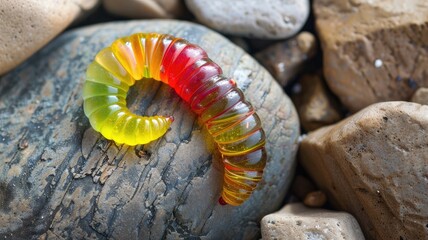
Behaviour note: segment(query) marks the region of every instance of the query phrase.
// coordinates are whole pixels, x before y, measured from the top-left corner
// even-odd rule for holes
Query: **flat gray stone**
[[[186,0],[186,4],[189,9],[196,17],[200,22],[214,29],[228,34],[268,39],[278,39],[290,37],[297,33],[304,25],[309,15],[310,5],[308,0],[276,0],[262,1],[254,0],[240,1],[218,0],[214,1],[210,0]]]

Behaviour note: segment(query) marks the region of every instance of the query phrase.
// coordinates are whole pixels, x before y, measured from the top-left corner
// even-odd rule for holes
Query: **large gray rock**
[[[0,238],[7,237],[28,239],[40,236],[56,238],[99,238],[130,239],[189,238],[193,236],[205,239],[256,238],[261,234],[258,223],[263,216],[278,209],[281,205],[293,174],[299,126],[295,109],[287,96],[267,72],[252,58],[220,35],[200,26],[184,22],[168,21],[135,21],[93,26],[66,33],[47,46],[19,68],[0,79]],[[267,135],[267,147],[269,158],[263,181],[249,200],[240,207],[222,206],[217,203],[221,191],[222,179],[222,167],[219,154],[207,133],[197,122],[196,117],[185,103],[167,85],[151,80],[140,81],[132,89],[128,98],[130,108],[137,113],[149,114],[172,114],[176,119],[168,133],[159,140],[144,146],[130,147],[122,145],[118,146],[102,137],[91,128],[82,108],[81,90],[85,77],[85,69],[97,52],[118,37],[141,31],[170,33],[201,45],[223,69],[226,75],[233,76],[248,98],[256,107]]]
[[[189,9],[196,17],[199,21],[216,30],[233,35],[239,35],[249,37],[253,37],[269,39],[277,39],[290,37],[298,32],[304,25],[309,15],[310,6],[308,0],[272,0],[266,1],[252,0],[240,1],[218,0],[214,1],[210,0],[186,0],[186,4]]]

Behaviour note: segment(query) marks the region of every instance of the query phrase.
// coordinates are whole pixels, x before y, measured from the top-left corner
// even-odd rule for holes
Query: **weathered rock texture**
[[[398,1],[382,0],[378,1],[358,0],[314,0],[314,6],[316,25],[320,38],[324,56],[324,73],[329,85],[332,90],[351,111],[357,111],[373,103],[391,100],[409,100],[415,90],[421,86],[428,86],[428,1],[422,0]]]
[[[293,174],[299,127],[295,109],[280,87],[255,60],[218,34],[198,25],[183,22],[159,21],[138,21],[101,25],[80,29],[64,34],[46,47],[19,68],[0,79],[0,238],[29,239],[39,236],[70,239],[106,238],[117,239],[169,239],[199,237],[204,239],[257,238],[260,233],[258,223],[263,216],[280,208]],[[147,145],[134,147],[118,146],[106,140],[92,129],[83,112],[81,94],[86,68],[97,52],[120,36],[125,36],[139,31],[168,33],[185,38],[207,50],[210,57],[222,67],[226,75],[233,76],[257,109],[267,135],[267,147],[269,159],[263,180],[249,201],[239,207],[223,206],[218,204],[222,182],[222,167],[219,156],[207,132],[198,124],[195,116],[187,105],[167,85],[151,80],[140,81],[132,89],[128,99],[130,109],[141,114],[171,114],[176,118],[170,131],[159,140]]]
[[[7,1],[3,0],[0,3],[0,75],[12,69],[24,61],[42,47],[74,21],[92,9],[97,5],[98,0],[71,0],[73,1],[61,0],[58,1],[50,0],[39,1],[35,0],[23,0]]]
[[[117,15],[132,18],[173,18],[182,16],[185,13],[184,0],[123,0],[119,1],[115,0],[103,0],[103,5],[107,11],[115,15]]]
[[[298,239],[319,240],[329,239],[342,240],[360,240],[365,238],[357,222],[353,216],[344,212],[335,212],[323,209],[313,209],[307,208],[300,203],[291,203],[293,204],[288,204],[279,211],[264,217],[261,222],[262,234],[264,240],[276,239],[279,240]]]
[[[335,123],[342,119],[342,115],[337,98],[332,95],[321,76],[318,74],[306,74],[299,79],[300,91],[293,96],[293,100],[297,107],[301,124],[306,131],[312,131],[321,127]]]
[[[302,164],[322,190],[327,193],[329,201],[338,208],[347,211],[355,216],[368,239],[427,239],[428,235],[428,177],[428,106],[405,102],[386,102],[373,105],[346,119],[332,126],[319,129],[309,134],[302,142],[299,149],[299,156]]]
[[[428,88],[419,88],[413,95],[411,99],[411,101],[417,103],[425,105],[428,105]]]
[[[273,0],[265,1],[253,0],[241,1],[218,0],[214,1],[210,0],[186,0],[186,4],[189,9],[196,17],[199,21],[208,26],[219,31],[233,35],[237,35],[269,39],[277,39],[289,37],[297,33],[302,28],[308,17],[309,13],[309,0]]]
[[[280,84],[280,85],[285,87],[304,67],[308,60],[314,57],[317,51],[317,44],[314,35],[308,32],[303,32],[295,37],[279,43],[277,43],[255,54],[255,58],[267,69]]]

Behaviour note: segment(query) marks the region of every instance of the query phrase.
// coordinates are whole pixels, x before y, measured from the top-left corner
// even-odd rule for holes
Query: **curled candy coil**
[[[155,116],[139,116],[133,113],[127,108],[126,99],[128,90],[136,81],[145,78],[152,78],[167,84],[174,89],[179,96],[190,105],[215,141],[222,156],[225,170],[223,189],[220,203],[237,206],[243,203],[252,193],[261,179],[266,162],[265,134],[261,126],[261,122],[252,105],[248,102],[234,80],[224,76],[220,67],[210,59],[202,48],[183,39],[164,34],[152,33],[139,33],[118,39],[97,54],[94,61],[88,66],[83,92],[84,108],[85,115],[89,118],[91,126],[105,137],[120,144],[124,143],[131,146],[148,143],[164,135],[173,121],[173,117]]]

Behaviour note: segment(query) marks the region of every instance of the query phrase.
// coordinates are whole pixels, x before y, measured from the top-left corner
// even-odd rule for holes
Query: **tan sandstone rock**
[[[301,88],[293,97],[293,100],[297,108],[302,127],[308,132],[330,124],[332,124],[342,119],[342,114],[337,100],[328,89],[322,77],[318,74],[306,74],[298,80]]]
[[[416,88],[428,85],[428,0],[411,0],[407,1],[393,0],[381,0],[377,1],[361,0],[314,0],[314,7],[317,30],[319,34],[324,56],[324,71],[327,82],[332,90],[351,111],[355,112],[373,103],[392,100],[409,100]]]
[[[103,0],[103,5],[107,11],[115,15],[117,15],[132,18],[173,18],[182,16],[185,12],[185,9],[183,0],[124,0],[120,1],[116,0]]]
[[[10,1],[0,0],[0,76],[15,67],[21,63],[46,44],[74,21],[93,8],[97,5],[98,0],[71,0],[73,1],[61,0],[57,1],[51,0],[38,1],[34,0],[22,0]]]
[[[376,104],[366,108],[358,113],[332,126],[321,128],[311,133],[302,141],[299,151],[299,157],[303,166],[322,190],[326,193],[330,202],[337,208],[351,213],[358,220],[363,231],[368,239],[427,239],[428,209],[428,136],[428,106],[406,102],[386,102]]]
[[[302,32],[295,37],[279,43],[277,43],[255,54],[255,58],[264,66],[266,67],[277,81],[284,87],[303,69],[308,60],[314,57],[317,51],[317,45],[315,36],[311,33],[307,32]]]
[[[364,239],[363,234],[357,222],[353,216],[344,212],[336,212],[323,209],[313,209],[307,208],[300,203],[291,203],[293,204],[288,204],[279,211],[264,217],[261,222],[262,236],[264,240],[275,239],[279,240],[298,239],[314,239],[357,240]]]
[[[411,101],[417,103],[425,105],[428,105],[428,88],[419,88],[413,95],[411,99]]]

